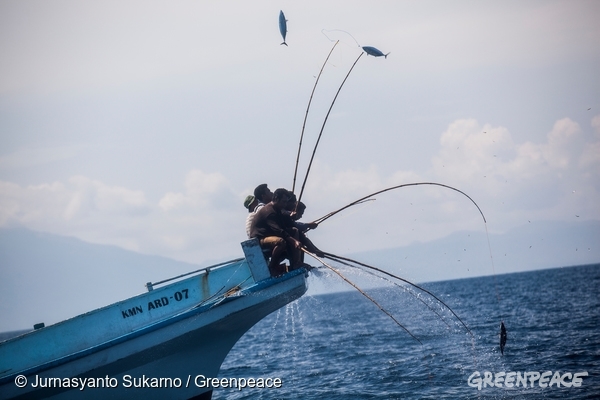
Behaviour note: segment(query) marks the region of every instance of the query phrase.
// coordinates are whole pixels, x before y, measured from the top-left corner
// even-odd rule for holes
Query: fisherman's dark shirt
[[[250,238],[257,238],[261,239],[270,236],[276,236],[284,238],[287,238],[291,235],[285,230],[290,227],[291,219],[290,217],[283,214],[274,207],[273,203],[269,203],[257,211],[252,222],[250,230]]]

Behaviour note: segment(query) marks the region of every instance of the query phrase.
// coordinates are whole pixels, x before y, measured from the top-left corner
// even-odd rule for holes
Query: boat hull
[[[173,399],[210,398],[211,389],[202,378],[217,377],[221,364],[230,350],[245,332],[267,315],[303,295],[306,290],[306,270],[300,269],[276,278],[267,278],[208,303],[202,303],[107,342],[34,367],[4,376],[0,384],[0,399],[36,399],[40,398],[73,399],[77,398],[96,399],[141,397],[151,399]],[[16,383],[20,375],[26,377],[28,383],[19,388]],[[88,383],[82,388],[82,382]]]

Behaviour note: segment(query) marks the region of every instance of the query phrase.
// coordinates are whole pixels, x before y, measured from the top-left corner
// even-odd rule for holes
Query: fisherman
[[[295,206],[295,210],[290,214],[291,218],[295,221],[295,224],[299,231],[304,233],[310,229],[315,229],[318,227],[318,223],[313,222],[307,223],[302,222],[298,221],[303,217],[303,215],[306,209],[306,205],[302,202],[298,202]]]
[[[249,214],[246,220],[246,233],[249,239],[251,238],[250,233],[250,228],[255,215],[265,204],[269,203],[272,199],[273,194],[269,189],[267,184],[259,184],[254,190],[254,196],[251,195],[247,196],[244,202],[244,206],[249,209]],[[245,204],[248,202],[248,205]]]
[[[269,189],[267,183],[261,184],[256,187],[254,191],[254,197],[258,200],[258,204],[255,208],[254,212],[256,213],[261,208],[272,200],[273,196],[273,192]]]
[[[258,204],[258,200],[253,195],[249,195],[245,198],[244,202],[244,206],[247,210],[248,208],[249,213],[253,213],[254,212],[256,207]]]
[[[244,203],[244,207],[248,209],[249,213],[246,220],[246,233],[248,237],[249,239],[250,237],[250,230],[251,224],[255,214],[255,209],[258,204],[258,200],[252,195],[248,195],[245,200]]]
[[[304,223],[299,221],[302,217],[306,208],[305,204],[301,202],[297,202],[295,194],[289,192],[290,198],[287,204],[285,213],[289,214],[293,226],[297,231],[299,240],[307,250],[319,257],[324,257],[324,253],[316,247],[308,237],[304,233],[310,229],[315,229],[318,227],[318,223],[310,222],[312,223]],[[301,254],[303,262],[304,253]]]
[[[283,213],[289,199],[289,192],[285,189],[281,188],[276,190],[272,195],[272,200],[267,204],[262,207],[256,212],[250,228],[250,237],[259,239],[260,244],[262,248],[271,250],[271,258],[268,265],[272,276],[280,275],[286,272],[285,264],[280,264],[286,256],[290,261],[290,268],[295,269],[301,267],[301,250],[302,244],[298,239],[297,234],[297,230],[290,229],[291,218]]]

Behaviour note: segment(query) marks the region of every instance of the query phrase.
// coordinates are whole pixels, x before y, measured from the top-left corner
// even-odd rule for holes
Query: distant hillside
[[[77,239],[19,229],[0,229],[0,332],[30,328],[39,321],[49,324],[116,302],[145,291],[145,282],[154,282],[183,273],[196,270],[199,266],[156,256],[143,255],[112,246],[90,244]],[[596,263],[600,262],[600,220],[575,223],[533,223],[501,235],[489,235],[496,274],[555,267]],[[388,270],[416,282],[427,282],[493,274],[486,232],[459,232],[436,241],[395,248],[360,253],[350,256]],[[310,292],[314,294],[350,288],[335,277],[324,279],[316,277],[312,279]],[[351,277],[357,284],[366,284],[367,275],[357,275]]]
[[[360,260],[365,260],[376,265],[385,267],[415,281],[422,282],[445,280],[486,275],[508,273],[529,270],[588,264],[600,262],[600,221],[569,222],[540,222],[528,224],[500,235],[489,234],[489,246],[485,232],[458,232],[438,240],[390,249],[358,253],[353,256]]]
[[[21,229],[0,229],[0,332],[4,331],[31,328],[34,323],[43,322],[47,325],[129,297],[145,291],[145,282],[156,281],[200,268],[198,266],[168,259],[163,257],[144,255],[112,246],[90,244],[77,239]]]

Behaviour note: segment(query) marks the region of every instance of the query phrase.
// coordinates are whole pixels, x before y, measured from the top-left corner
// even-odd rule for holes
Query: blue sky
[[[340,40],[320,80],[308,120],[299,172],[301,181],[325,114],[343,78],[362,50],[356,44],[374,46],[389,54],[387,59],[362,56],[341,92],[326,126],[305,191],[306,219],[317,218],[371,192],[402,183],[433,181],[456,187],[470,195],[485,213],[490,233],[502,233],[526,224],[548,221],[599,221],[600,209],[600,3],[594,1],[412,2],[402,1],[351,2],[233,1],[101,1],[4,1],[0,3],[0,195],[0,227],[23,227],[199,264],[240,256],[239,242],[245,239],[243,199],[259,184],[291,188],[297,147],[308,98],[323,61],[336,40]],[[466,198],[440,187],[405,188],[334,217],[310,235],[325,250],[345,254],[431,241],[462,230],[485,231],[480,214]],[[288,20],[288,47],[282,46],[277,17],[282,9]]]

